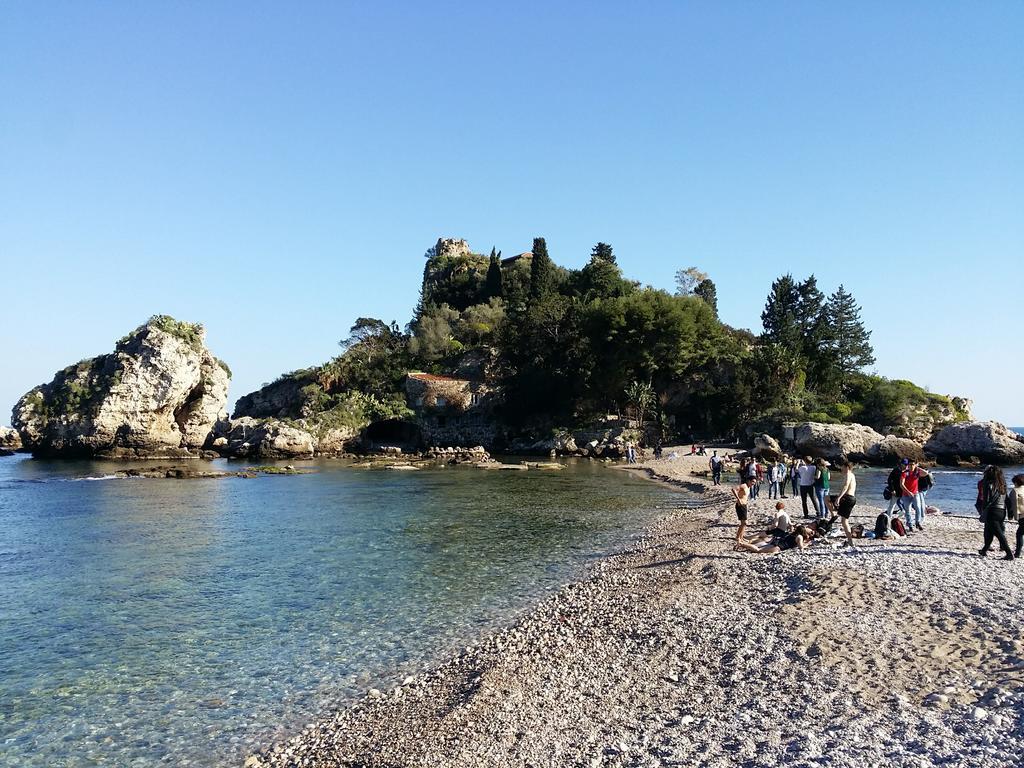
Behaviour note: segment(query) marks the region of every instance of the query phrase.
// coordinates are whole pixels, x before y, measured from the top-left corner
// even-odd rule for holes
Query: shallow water
[[[404,472],[357,470],[322,461],[310,475],[189,481],[108,478],[118,464],[38,462],[18,455],[0,461],[0,766],[125,766],[238,764],[248,751],[291,733],[321,712],[373,687],[421,670],[527,608],[537,597],[580,575],[588,562],[617,547],[679,497],[654,484],[584,462],[558,473],[488,472],[465,468]]]

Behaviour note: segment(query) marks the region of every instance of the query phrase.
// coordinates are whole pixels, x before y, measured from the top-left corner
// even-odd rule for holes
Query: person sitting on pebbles
[[[737,549],[743,550],[759,554],[773,554],[793,549],[803,550],[814,540],[814,534],[809,527],[802,525],[796,525],[792,531],[780,536],[770,537],[760,537],[752,541],[741,539],[737,540],[736,545]]]
[[[792,526],[792,522],[783,502],[779,501],[775,506],[775,514],[771,521],[773,525],[767,532],[772,535],[781,536],[789,533]]]

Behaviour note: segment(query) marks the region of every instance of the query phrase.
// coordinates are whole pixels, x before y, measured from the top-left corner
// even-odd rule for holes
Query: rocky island
[[[47,457],[162,458],[179,457],[288,458],[481,446],[489,451],[619,458],[627,444],[732,437],[765,457],[786,452],[880,464],[904,457],[948,463],[1024,463],[1024,441],[1001,424],[972,421],[970,400],[930,393],[910,382],[890,380],[859,370],[875,360],[853,297],[841,287],[827,299],[812,276],[799,283],[787,274],[773,283],[767,299],[761,336],[730,328],[717,318],[715,284],[696,270],[683,270],[676,294],[639,286],[623,276],[610,245],[598,243],[584,268],[569,271],[551,262],[544,238],[536,238],[532,250],[506,258],[492,249],[490,256],[473,252],[463,239],[441,239],[426,253],[420,301],[407,328],[373,318],[359,318],[341,342],[342,353],[324,363],[287,374],[239,399],[230,418],[226,412],[230,369],[206,348],[204,327],[158,314],[116,343],[114,352],[69,366],[19,399],[1,447]]]

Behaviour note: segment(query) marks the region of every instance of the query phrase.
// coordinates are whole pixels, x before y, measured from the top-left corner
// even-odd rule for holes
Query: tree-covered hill
[[[498,252],[474,253],[463,240],[442,239],[426,253],[420,299],[407,327],[361,317],[341,343],[343,352],[323,365],[290,374],[239,401],[239,414],[310,419],[353,426],[409,415],[402,384],[407,373],[416,370],[482,381],[499,394],[493,417],[512,430],[582,425],[610,413],[643,410],[650,424],[667,438],[707,438],[730,434],[749,424],[776,424],[784,420],[855,421],[888,433],[907,434],[966,417],[962,402],[928,392],[908,381],[891,381],[863,370],[874,363],[869,330],[863,326],[855,298],[841,285],[826,297],[813,275],[800,280],[787,273],[768,286],[760,333],[728,327],[717,316],[717,290],[712,278],[694,268],[680,270],[675,293],[642,286],[623,275],[610,244],[597,243],[582,269],[566,269],[554,264],[543,238],[536,238],[529,252],[505,258]]]

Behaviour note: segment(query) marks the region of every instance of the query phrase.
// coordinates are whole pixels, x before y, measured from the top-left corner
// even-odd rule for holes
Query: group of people
[[[816,518],[828,517],[830,510],[839,510],[829,502],[832,497],[831,465],[823,459],[780,457],[777,461],[763,462],[754,457],[740,457],[738,472],[741,482],[754,481],[748,485],[751,499],[758,498],[762,487],[767,482],[769,498],[785,499],[790,488],[794,498],[799,495],[805,517],[811,517],[812,507]],[[714,485],[721,485],[721,473],[730,457],[719,457],[716,450],[708,461]],[[854,494],[841,492],[835,498],[850,499]]]
[[[837,463],[843,479],[833,485],[829,462],[806,458],[763,463],[754,458],[741,457],[738,469],[740,483],[732,488],[738,522],[736,544],[738,549],[765,554],[806,547],[815,539],[827,536],[836,520],[840,521],[847,546],[855,546],[854,540],[865,536],[880,539],[908,536],[915,530],[923,531],[926,512],[926,496],[934,486],[934,476],[913,459],[902,459],[889,474],[883,496],[889,505],[877,516],[873,531],[867,533],[863,525],[851,526],[850,518],[857,501],[857,476],[848,460]],[[1006,561],[1020,558],[1024,552],[1024,473],[1013,476],[1009,487],[1002,469],[988,465],[978,485],[976,508],[984,527],[983,546],[978,553],[986,557],[993,543],[997,541]],[[760,487],[766,480],[769,487],[769,498],[786,499],[787,482],[792,489],[792,498],[800,497],[805,518],[814,518],[812,522],[793,523],[782,501],[777,501],[769,529],[750,538],[746,536],[750,502],[758,497]],[[726,459],[714,452],[709,462],[714,484],[719,486]],[[1005,530],[1006,520],[1017,521],[1015,549],[1011,549]]]
[[[849,546],[854,546],[854,534],[849,521],[856,503],[857,479],[851,463],[844,461],[839,464],[844,478],[838,493],[832,493],[830,464],[822,459],[814,461],[807,457],[788,463],[783,459],[763,465],[755,459],[741,459],[739,470],[740,483],[732,489],[739,524],[736,537],[738,545],[744,543],[749,502],[758,497],[760,486],[766,478],[769,484],[769,498],[786,498],[785,487],[789,480],[795,497],[799,488],[805,518],[811,518],[808,498],[812,499],[815,523],[809,526],[798,526],[805,529],[799,534],[809,543],[804,535],[810,531],[817,533],[828,529],[838,517]],[[775,528],[782,530],[781,522],[791,525],[783,503],[778,501],[775,508],[779,514]]]

